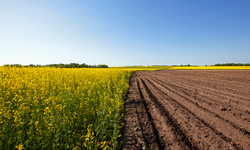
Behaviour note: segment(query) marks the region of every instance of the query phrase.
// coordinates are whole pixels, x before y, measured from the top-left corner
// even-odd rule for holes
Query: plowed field
[[[250,150],[250,71],[168,71],[142,72],[133,73],[130,82],[129,96],[128,100],[125,104],[124,121],[125,121],[123,141],[123,149],[148,149],[152,150],[163,149],[238,149]]]

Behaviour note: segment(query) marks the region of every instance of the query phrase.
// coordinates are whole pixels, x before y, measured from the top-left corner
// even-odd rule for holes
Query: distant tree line
[[[184,65],[181,64],[181,66],[192,66],[190,64]],[[195,66],[195,65],[194,64],[194,66]]]
[[[220,64],[218,63],[213,66],[250,66],[250,64],[248,63],[228,63]]]
[[[40,65],[31,64],[29,65],[13,64],[9,65],[5,65],[3,66],[19,67],[48,67],[63,68],[108,68],[108,65],[103,64],[95,65],[89,65],[84,63],[80,64],[76,63],[65,64],[59,63],[61,64],[56,64]]]

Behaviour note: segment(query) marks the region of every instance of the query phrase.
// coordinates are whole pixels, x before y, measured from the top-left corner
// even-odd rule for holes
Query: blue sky
[[[203,65],[211,65],[217,63],[250,63],[250,0],[140,0],[34,0],[0,0],[0,65],[9,64],[37,64],[66,63],[86,63],[92,65],[97,64],[106,64],[110,66],[149,65],[178,65],[182,64]]]

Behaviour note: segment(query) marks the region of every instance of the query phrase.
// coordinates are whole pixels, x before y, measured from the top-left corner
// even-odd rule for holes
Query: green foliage
[[[103,64],[95,65],[88,65],[84,63],[82,64],[75,63],[65,64],[59,63],[61,64],[56,64],[40,65],[38,64],[34,65],[36,64],[24,65],[24,66],[20,64],[13,64],[9,65],[8,63],[8,65],[4,65],[4,66],[19,67],[48,67],[63,68],[108,68],[108,65]]]
[[[230,63],[220,64],[218,63],[213,66],[250,66],[250,64],[248,63]]]

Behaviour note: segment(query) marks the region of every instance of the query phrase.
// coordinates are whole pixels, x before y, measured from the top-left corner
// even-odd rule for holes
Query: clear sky
[[[250,0],[0,0],[0,65],[9,64],[37,64],[66,63],[84,63],[92,65],[105,64],[112,66],[145,65],[178,65],[182,64],[201,65],[211,65],[217,63],[250,63]]]

